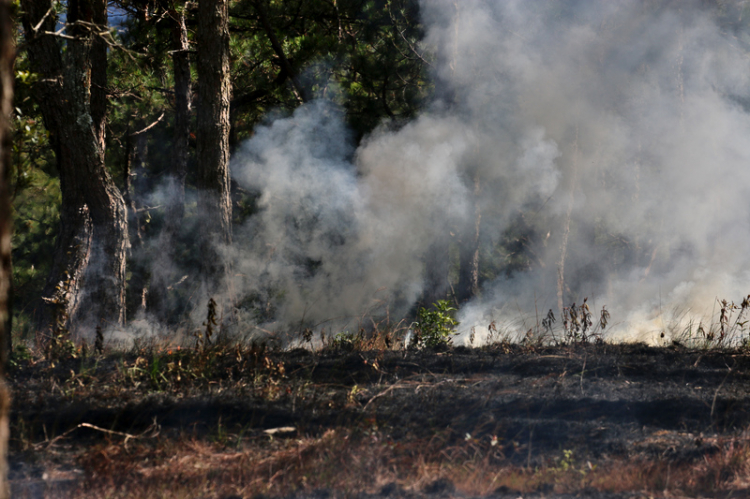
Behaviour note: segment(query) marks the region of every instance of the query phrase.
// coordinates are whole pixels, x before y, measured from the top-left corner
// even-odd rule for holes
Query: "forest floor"
[[[503,344],[481,349],[452,348],[441,351],[271,351],[259,346],[226,346],[201,350],[142,348],[127,352],[54,361],[29,359],[17,363],[9,375],[14,395],[11,426],[10,473],[13,497],[244,498],[440,498],[444,497],[545,498],[750,497],[750,353],[738,350],[695,350],[679,346],[654,348],[639,344],[536,347]]]

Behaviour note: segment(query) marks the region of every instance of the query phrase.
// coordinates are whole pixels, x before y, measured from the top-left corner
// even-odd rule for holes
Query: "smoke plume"
[[[252,304],[255,322],[265,327],[316,326],[354,322],[370,315],[405,314],[425,293],[427,254],[437,241],[459,247],[461,235],[476,223],[476,205],[481,213],[480,242],[483,269],[481,296],[461,308],[462,331],[484,329],[492,321],[514,333],[523,333],[551,308],[559,318],[559,299],[566,306],[588,297],[592,310],[606,306],[615,324],[612,338],[651,339],[673,317],[683,321],[710,315],[718,297],[737,300],[749,292],[750,234],[750,74],[747,33],[741,31],[742,12],[695,2],[600,1],[424,0],[420,6],[427,35],[418,49],[434,55],[435,98],[418,119],[396,130],[383,125],[356,147],[335,105],[319,100],[261,126],[233,157],[233,177],[245,189],[258,193],[258,211],[239,231],[229,253],[234,264],[232,291]],[[558,297],[558,277],[561,267],[565,282]],[[518,243],[515,252],[502,245],[511,239]]]

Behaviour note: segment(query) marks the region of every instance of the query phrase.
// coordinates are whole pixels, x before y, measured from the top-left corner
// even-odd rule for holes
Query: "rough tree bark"
[[[106,85],[106,62],[94,47],[94,22],[106,19],[106,3],[102,0],[71,0],[68,4],[67,20],[70,25],[64,53],[59,38],[50,34],[55,30],[57,19],[51,0],[22,0],[23,22],[31,66],[40,77],[35,89],[38,102],[55,151],[62,193],[61,220],[53,266],[45,291],[53,302],[41,316],[46,322],[39,325],[46,327],[53,312],[64,312],[69,319],[77,313],[81,319],[108,324],[121,324],[125,318],[125,255],[128,244],[126,211],[123,199],[105,166],[103,144],[105,107],[100,100]],[[92,82],[96,82],[96,97],[92,96]]]
[[[5,380],[5,369],[10,351],[8,347],[11,339],[10,318],[12,313],[10,299],[12,274],[11,263],[11,211],[8,179],[12,144],[10,130],[10,119],[12,108],[14,71],[13,73],[14,50],[12,26],[9,0],[0,0],[0,365],[0,499],[10,498],[10,492],[7,476],[7,446],[9,435],[10,392]]]
[[[203,273],[210,286],[216,286],[226,269],[226,265],[218,250],[218,246],[231,244],[232,239],[229,164],[230,101],[228,5],[228,0],[199,0],[198,7],[197,49],[198,53],[197,67],[198,71],[197,149],[198,162],[197,174],[197,186],[200,190],[198,201],[198,212],[203,218],[200,250],[203,263]]]

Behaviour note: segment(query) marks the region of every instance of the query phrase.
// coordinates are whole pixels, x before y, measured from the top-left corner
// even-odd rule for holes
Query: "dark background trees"
[[[142,263],[164,257],[181,269],[200,269],[217,259],[202,257],[216,240],[230,242],[232,221],[241,221],[254,211],[254,195],[230,185],[227,169],[230,150],[250,135],[255,124],[274,108],[290,111],[314,97],[332,98],[346,109],[348,123],[360,138],[385,120],[398,124],[415,116],[430,87],[423,58],[414,48],[421,35],[416,1],[275,2],[249,0],[223,3],[156,0],[82,0],[59,4],[50,0],[24,0],[21,4],[19,38],[22,50],[15,68],[20,94],[15,115],[13,202],[20,229],[15,235],[18,335],[24,337],[58,323],[91,327],[119,324],[144,309],[173,321],[189,307],[176,284],[185,276],[171,268],[152,276],[152,266]],[[185,207],[194,200],[217,213],[204,226],[206,233],[196,232],[196,210]],[[213,14],[227,14],[226,23],[214,22]],[[157,200],[152,195],[157,187],[167,194]],[[193,251],[197,242],[204,250]]]
[[[180,321],[207,296],[198,297],[196,283],[216,285],[214,277],[228,271],[218,246],[232,242],[232,233],[259,211],[259,192],[247,191],[229,178],[229,160],[267,116],[289,116],[308,101],[325,98],[340,107],[356,146],[375,129],[398,130],[428,108],[459,115],[466,104],[436,68],[455,67],[456,54],[426,54],[420,42],[424,35],[418,0],[244,0],[213,2],[174,0],[21,0],[16,29],[19,54],[14,67],[17,97],[14,109],[10,193],[17,230],[13,236],[16,336],[25,340],[40,332],[42,341],[51,330],[106,328],[148,314],[169,325]],[[605,255],[610,269],[653,260],[657,250],[638,240],[578,227],[564,209],[555,219],[543,200],[534,200],[505,213],[502,203],[481,202],[503,194],[502,180],[483,177],[482,161],[461,167],[468,208],[463,225],[444,223],[420,255],[425,285],[420,305],[447,298],[460,305],[480,293],[484,282],[542,267],[546,256],[557,254],[546,266],[563,269],[558,284],[560,308],[576,293],[573,275],[579,267],[571,261],[566,236]],[[703,7],[724,31],[738,33],[744,29],[743,5],[737,2],[707,2]],[[674,2],[644,2],[644,17],[674,7]],[[575,15],[565,5],[552,3],[535,7],[561,17]],[[557,196],[575,191],[575,175],[567,171]],[[308,275],[317,272],[321,263],[313,258],[297,263]],[[569,158],[575,141],[559,141]],[[517,107],[487,103],[501,111]]]
[[[178,323],[198,300],[192,286],[226,270],[215,244],[230,244],[233,231],[258,211],[258,192],[248,192],[229,179],[229,157],[270,112],[283,117],[312,99],[329,99],[341,107],[356,144],[378,127],[394,131],[416,117],[421,110],[438,100],[442,108],[455,111],[451,91],[435,76],[436,54],[424,53],[418,0],[243,0],[220,2],[169,0],[80,0],[58,3],[51,0],[22,0],[18,28],[19,57],[15,66],[18,95],[14,117],[14,166],[10,173],[16,230],[14,237],[17,336],[25,338],[58,322],[66,328],[118,325],[146,311],[165,323]],[[493,225],[498,214],[479,202],[491,189],[479,170],[467,167],[462,180],[470,196],[469,222],[460,227],[445,226],[422,256],[426,291],[420,299],[425,306],[444,297],[461,304],[481,292],[482,282],[542,265],[538,252],[545,243],[544,215],[529,207],[504,217],[512,220],[501,233]],[[310,260],[301,265],[313,273],[318,263]]]

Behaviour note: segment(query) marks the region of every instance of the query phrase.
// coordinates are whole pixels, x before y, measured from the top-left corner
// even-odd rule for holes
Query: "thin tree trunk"
[[[139,226],[137,222],[133,219],[137,214],[135,203],[133,197],[133,186],[132,177],[134,176],[133,169],[133,165],[136,154],[136,145],[133,140],[133,137],[128,127],[124,148],[125,150],[125,161],[123,167],[123,173],[122,177],[123,187],[122,195],[129,215],[128,220],[130,233],[131,246],[140,239],[140,234],[137,233]]]
[[[226,271],[226,266],[217,247],[231,244],[232,236],[229,173],[229,138],[230,124],[229,117],[230,105],[228,0],[200,0],[198,4],[198,29],[197,33],[198,53],[199,102],[197,121],[197,153],[198,157],[197,184],[200,190],[198,198],[198,212],[203,219],[202,241],[200,246],[204,277],[208,280],[209,285],[215,286]]]
[[[143,218],[139,212],[139,205],[136,201],[148,188],[144,186],[146,163],[148,155],[148,137],[145,131],[130,133],[126,139],[126,159],[123,178],[124,182],[123,196],[128,212],[128,226],[130,231],[129,235],[131,243],[131,254],[137,254],[143,243]],[[142,258],[131,258],[130,272],[131,276],[127,292],[127,303],[131,306],[131,310],[145,311],[148,292],[148,270]]]
[[[188,36],[183,8],[179,13],[174,9],[175,23],[172,30],[173,44],[173,51],[172,55],[174,76],[175,106],[175,114],[173,148],[173,152],[170,166],[171,186],[172,191],[169,197],[169,203],[166,210],[166,220],[165,231],[170,240],[176,236],[180,228],[184,214],[185,190],[185,181],[187,169],[190,123],[191,97],[191,73],[190,68]]]
[[[7,452],[9,435],[10,392],[5,380],[5,369],[10,354],[12,305],[10,300],[12,275],[11,260],[11,243],[12,225],[9,185],[8,179],[12,146],[10,128],[10,118],[12,110],[14,70],[13,63],[15,55],[13,40],[10,4],[9,0],[0,0],[0,365],[0,499],[6,499],[10,497],[8,478]]]
[[[169,287],[176,279],[172,270],[175,257],[175,249],[184,217],[185,191],[185,183],[188,161],[192,83],[190,67],[188,34],[185,21],[185,7],[178,11],[173,3],[170,13],[173,21],[172,30],[172,54],[175,101],[174,133],[172,155],[169,172],[167,204],[165,211],[165,225],[159,237],[158,247],[162,250],[155,256],[151,276],[151,288],[148,297],[148,307],[162,322],[168,322],[170,314]]]
[[[564,303],[565,281],[564,272],[566,260],[571,221],[575,198],[575,190],[577,186],[578,152],[578,128],[576,125],[576,132],[575,141],[573,147],[573,157],[570,188],[570,196],[565,218],[563,222],[562,235],[559,254],[560,254],[557,266],[557,293],[558,307],[561,317],[563,317]]]
[[[107,45],[104,40],[99,37],[93,37],[90,56],[91,61],[90,102],[90,108],[96,139],[99,144],[99,149],[103,161],[106,148],[106,138],[107,92],[108,79],[107,74]],[[90,0],[93,11],[91,15],[93,22],[99,26],[107,26],[108,22],[107,7],[107,0]]]
[[[466,231],[460,247],[459,280],[456,291],[458,302],[464,302],[474,297],[479,294],[479,243],[481,219],[482,214],[480,205],[481,183],[479,173],[475,172],[473,176],[474,186],[473,194],[474,208],[474,223],[470,230]]]

